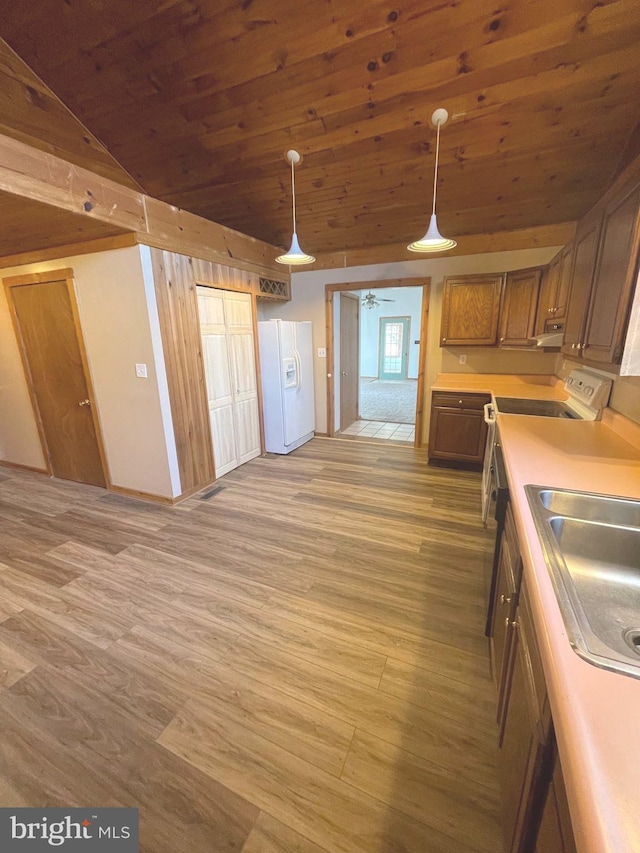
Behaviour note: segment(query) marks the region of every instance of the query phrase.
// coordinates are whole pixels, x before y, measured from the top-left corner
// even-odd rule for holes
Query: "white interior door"
[[[197,287],[206,381],[210,415],[216,477],[222,476],[260,453],[260,436],[251,295],[205,287]]]

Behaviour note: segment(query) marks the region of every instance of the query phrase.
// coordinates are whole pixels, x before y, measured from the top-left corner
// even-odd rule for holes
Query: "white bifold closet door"
[[[220,477],[242,464],[259,455],[261,451],[252,305],[250,294],[198,286],[197,293],[208,401],[210,415],[216,477]]]

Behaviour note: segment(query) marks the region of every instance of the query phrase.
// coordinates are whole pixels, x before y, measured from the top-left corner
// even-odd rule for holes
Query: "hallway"
[[[483,633],[487,570],[493,539],[480,522],[480,474],[429,468],[423,451],[317,438],[287,457],[259,457],[230,473],[207,501],[196,496],[174,508],[140,502],[100,490],[1,467],[0,473],[0,727],[4,733],[0,775],[3,803],[19,806],[139,806],[142,850],[146,853],[292,853],[496,853],[501,850],[494,694]]]

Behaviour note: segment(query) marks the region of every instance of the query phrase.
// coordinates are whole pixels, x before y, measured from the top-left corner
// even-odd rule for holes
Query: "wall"
[[[166,378],[162,353],[157,346],[157,309],[154,316],[154,303],[149,304],[143,269],[143,253],[149,252],[146,248],[136,246],[97,254],[69,257],[2,270],[2,278],[71,267],[74,271],[80,319],[106,454],[110,480],[116,486],[171,498],[180,493],[180,482],[176,479],[175,446],[171,448],[171,423],[166,420]],[[42,468],[44,463],[16,340],[11,326],[6,299],[2,292],[0,304],[0,391],[2,395],[0,414],[0,459]],[[137,362],[147,364],[148,379],[138,379],[134,373]]]
[[[393,299],[392,303],[382,302],[376,308],[368,309],[361,306],[360,319],[360,375],[364,377],[377,377],[379,370],[379,350],[380,320],[385,317],[401,317],[406,316],[410,317],[409,340],[409,351],[407,378],[414,379],[418,378],[419,344],[415,343],[420,338],[420,332],[422,297],[422,287],[407,287],[370,290],[379,299]],[[357,292],[360,297],[370,291],[366,290]]]
[[[430,389],[437,373],[442,372],[443,351],[438,345],[440,329],[443,278],[448,275],[499,272],[546,264],[562,247],[553,247],[463,256],[431,258],[393,263],[292,273],[292,302],[265,305],[261,310],[261,317],[294,320],[311,320],[313,324],[314,347],[326,347],[325,306],[325,285],[332,283],[381,281],[389,279],[431,277],[431,293],[429,311],[426,377],[426,393],[430,398]],[[327,431],[326,378],[326,360],[316,357],[314,366],[316,402],[316,430],[323,433]],[[484,366],[485,356],[478,357],[483,363],[482,372],[519,372],[522,366],[521,356],[517,360],[496,350],[487,352],[486,359],[492,369]],[[526,353],[526,366],[529,373],[553,372],[555,360],[546,357],[543,352]],[[426,444],[429,422],[427,404],[422,440]]]

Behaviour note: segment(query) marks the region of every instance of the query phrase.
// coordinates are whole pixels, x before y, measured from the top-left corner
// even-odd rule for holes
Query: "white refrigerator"
[[[267,452],[286,454],[313,438],[315,423],[313,369],[312,325],[310,321],[292,322],[277,319],[258,322],[265,433],[265,447]]]

